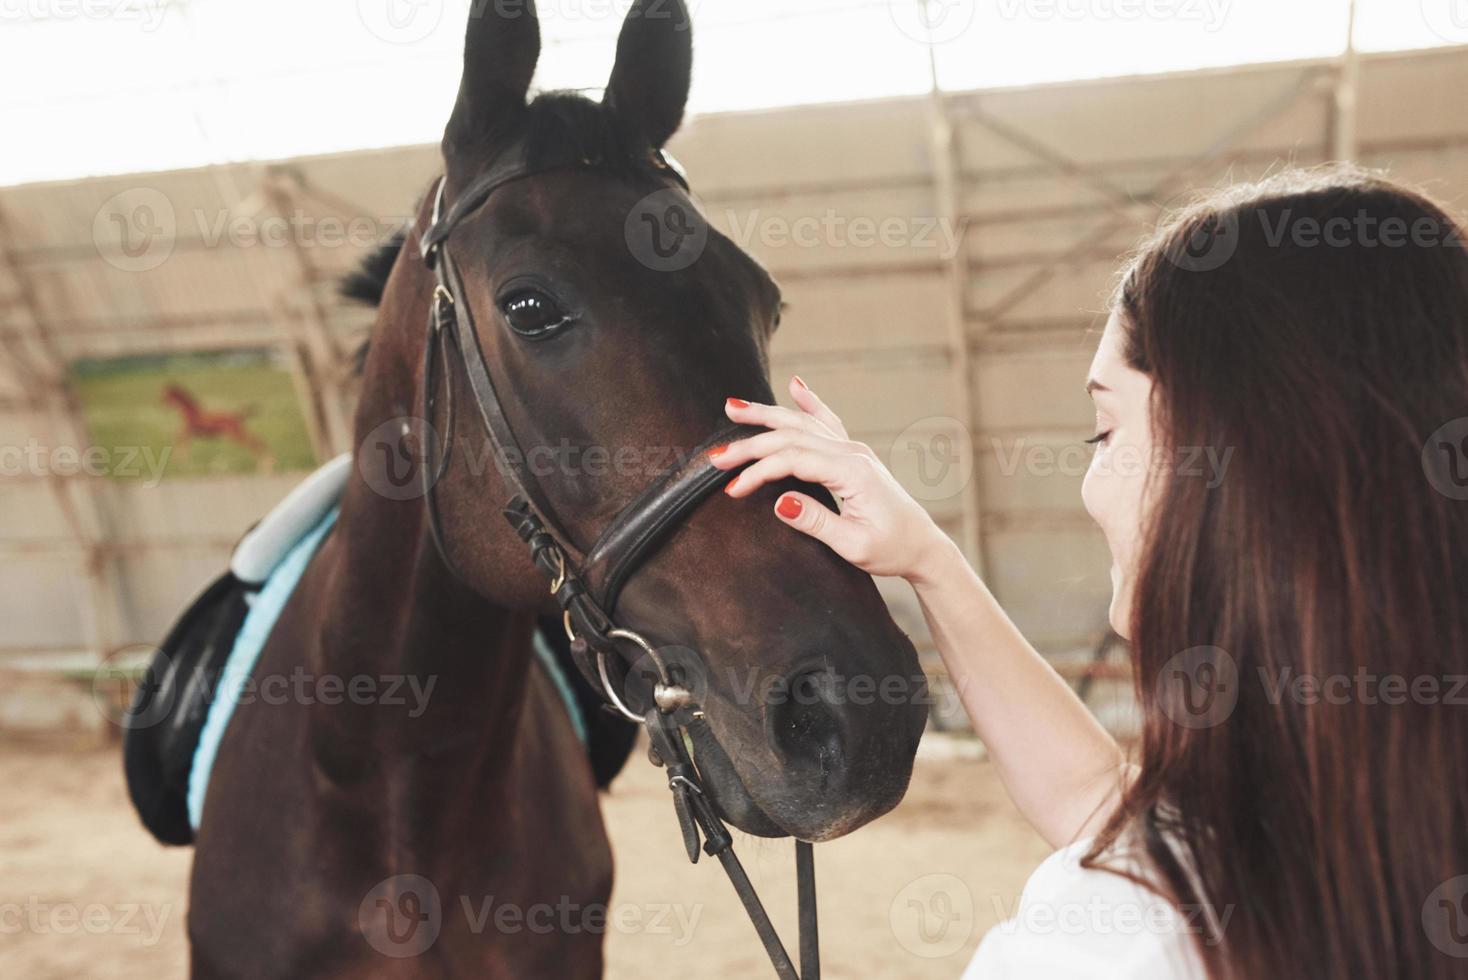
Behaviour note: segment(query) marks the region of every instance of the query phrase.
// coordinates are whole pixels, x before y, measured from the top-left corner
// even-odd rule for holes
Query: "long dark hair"
[[[1365,170],[1340,167],[1292,172],[1213,195],[1168,220],[1126,269],[1116,300],[1131,365],[1152,377],[1155,438],[1161,448],[1132,607],[1132,641],[1143,724],[1138,776],[1086,860],[1094,867],[1137,840],[1175,903],[1208,907],[1217,917],[1197,946],[1214,980],[1314,977],[1445,979],[1468,974],[1468,855],[1468,564],[1468,259],[1460,226],[1428,198]],[[1228,464],[1221,482],[1198,477],[1187,459],[1209,449]]]

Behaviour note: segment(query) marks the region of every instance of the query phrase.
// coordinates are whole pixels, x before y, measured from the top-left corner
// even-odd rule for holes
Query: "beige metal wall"
[[[1062,656],[1088,650],[1103,636],[1108,589],[1106,548],[1079,505],[1080,441],[1090,434],[1089,408],[1081,386],[1117,262],[1166,206],[1193,189],[1326,158],[1332,137],[1337,64],[1314,62],[916,99],[697,118],[674,145],[715,223],[764,261],[780,280],[793,307],[775,347],[774,374],[800,373],[843,413],[855,435],[873,444],[971,554],[1015,618],[1045,652]],[[311,392],[328,392],[311,420],[323,453],[346,445],[339,359],[366,326],[366,315],[336,303],[331,282],[362,250],[313,244],[235,247],[198,236],[194,217],[285,212],[370,218],[385,229],[407,213],[436,170],[433,147],[413,147],[298,161],[0,190],[4,359],[0,377],[0,443],[15,445],[37,434],[83,441],[65,390],[46,383],[69,358],[99,353],[272,343],[291,351]],[[88,480],[0,477],[0,647],[93,648],[155,638],[185,597],[221,565],[236,534],[286,490],[292,479],[175,480],[155,490]],[[1362,162],[1383,166],[1457,204],[1468,190],[1468,127],[1457,95],[1468,87],[1468,48],[1366,58],[1361,68],[1358,129]],[[161,194],[177,216],[176,240],[168,260],[145,272],[116,267],[98,246],[98,216],[147,194]],[[888,582],[885,590],[902,621],[921,638],[921,622],[906,591]],[[956,250],[940,232],[963,228]]]

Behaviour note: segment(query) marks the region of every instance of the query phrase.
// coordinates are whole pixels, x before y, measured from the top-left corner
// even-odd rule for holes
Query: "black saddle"
[[[187,792],[192,762],[218,681],[249,608],[246,599],[250,587],[227,572],[203,591],[171,629],[138,686],[125,721],[124,766],[129,795],[145,827],[164,845],[188,845],[194,841],[187,808]]]

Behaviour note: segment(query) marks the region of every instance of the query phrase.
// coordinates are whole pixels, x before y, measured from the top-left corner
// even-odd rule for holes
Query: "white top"
[[[962,980],[1207,980],[1194,946],[1204,929],[1198,914],[1181,911],[1161,896],[1117,874],[1082,868],[1080,862],[1092,843],[1087,839],[1055,852],[1039,866],[1028,881],[1013,918],[995,927],[984,937]],[[1113,858],[1108,865],[1136,872],[1137,862]]]

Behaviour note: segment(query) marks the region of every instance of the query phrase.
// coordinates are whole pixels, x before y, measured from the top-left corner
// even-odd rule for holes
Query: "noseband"
[[[445,376],[446,423],[442,451],[430,440],[421,474],[432,539],[448,567],[452,570],[433,489],[451,462],[456,411],[449,347],[457,352],[498,467],[512,496],[502,512],[526,546],[563,613],[563,622],[577,666],[616,711],[649,732],[651,761],[665,769],[689,861],[697,863],[701,850],[719,860],[742,901],[780,980],[816,980],[820,974],[813,855],[810,843],[796,840],[801,967],[798,973],[732,847],[733,839],[706,792],[689,749],[694,733],[712,741],[714,736],[690,690],[680,682],[656,648],[640,634],[619,625],[614,614],[620,591],[667,535],[734,475],[714,467],[707,450],[762,430],[746,426],[727,427],[656,478],[612,520],[588,550],[578,551],[535,476],[509,422],[490,375],[461,277],[447,245],[457,225],[485,205],[492,194],[505,185],[554,169],[599,166],[592,160],[573,160],[533,167],[521,145],[501,156],[446,209],[446,177],[438,185],[430,224],[419,241],[422,258],[436,276],[425,345],[422,416],[430,428],[437,408],[439,375]],[[639,715],[620,696],[607,667],[629,646],[651,663],[657,674],[652,706]],[[647,163],[663,177],[687,191],[687,182],[659,151]]]

